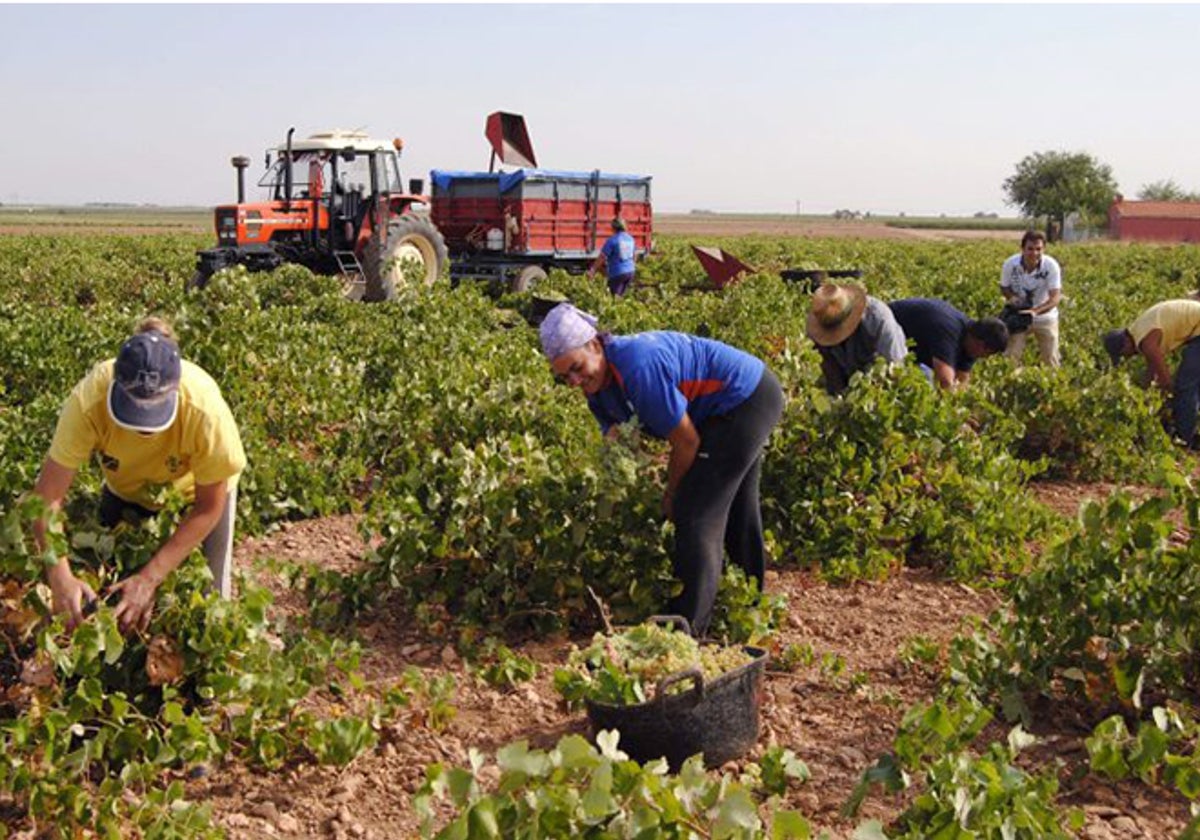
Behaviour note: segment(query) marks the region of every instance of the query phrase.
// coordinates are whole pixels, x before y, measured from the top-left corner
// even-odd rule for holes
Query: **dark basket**
[[[759,715],[763,694],[763,680],[768,654],[764,649],[746,646],[742,649],[754,659],[710,681],[705,680],[699,668],[677,672],[660,679],[652,699],[640,704],[619,706],[587,700],[586,707],[593,738],[601,730],[618,730],[620,734],[619,748],[641,764],[664,756],[673,771],[677,771],[685,760],[696,753],[703,753],[706,766],[717,767],[746,753],[758,741]],[[691,690],[676,694],[667,694],[671,685],[688,680],[693,683]]]

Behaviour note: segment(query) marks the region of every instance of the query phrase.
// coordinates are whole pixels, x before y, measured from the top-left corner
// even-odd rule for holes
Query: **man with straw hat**
[[[805,331],[822,356],[822,369],[826,391],[832,395],[841,394],[848,388],[851,375],[869,369],[878,356],[890,363],[902,362],[907,352],[904,333],[887,305],[883,302],[866,294],[865,289],[857,284],[839,284],[825,283],[814,293]]]
[[[538,328],[542,349],[557,380],[582,391],[605,436],[635,416],[643,431],[670,444],[663,512],[676,526],[673,568],[684,588],[667,609],[687,619],[695,636],[703,636],[710,622],[723,567],[724,551],[763,590],[765,554],[759,495],[762,453],[769,434],[781,418],[784,400],[779,381],[759,358],[720,342],[679,332],[658,331],[619,336],[598,330],[596,318],[565,302],[551,310]]]

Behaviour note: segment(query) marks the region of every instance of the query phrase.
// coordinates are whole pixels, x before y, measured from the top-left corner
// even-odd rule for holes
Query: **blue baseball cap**
[[[178,409],[178,392],[181,375],[181,358],[176,343],[159,332],[151,330],[134,335],[123,344],[115,361],[113,378],[108,391],[108,408],[110,416],[119,426],[133,431],[150,433],[163,431],[173,425]]]
[[[1124,353],[1127,332],[1123,329],[1114,329],[1106,333],[1103,337],[1103,344],[1109,356],[1113,366],[1117,366],[1121,363]]]

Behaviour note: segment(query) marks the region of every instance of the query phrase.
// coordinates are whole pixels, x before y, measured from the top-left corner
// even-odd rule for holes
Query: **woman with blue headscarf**
[[[659,331],[617,336],[599,331],[594,317],[565,302],[552,309],[540,326],[540,343],[557,379],[582,391],[605,436],[635,415],[644,431],[670,444],[663,510],[677,525],[673,567],[684,588],[668,609],[687,618],[696,636],[704,634],[710,622],[723,564],[723,550],[762,590],[765,562],[759,493],[762,451],[768,436],[782,415],[783,397],[779,381],[759,358],[720,342],[679,332]]]

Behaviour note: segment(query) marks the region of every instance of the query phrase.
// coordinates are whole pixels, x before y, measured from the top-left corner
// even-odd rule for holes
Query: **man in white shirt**
[[[1058,305],[1062,297],[1061,269],[1056,260],[1045,253],[1045,238],[1042,233],[1030,230],[1023,235],[1021,252],[1010,257],[1003,264],[1000,285],[1001,291],[1009,305],[1032,317],[1032,322],[1027,332],[1018,332],[1011,334],[1006,354],[1020,365],[1023,356],[1028,332],[1036,336],[1041,362],[1055,368],[1060,365],[1058,318]]]

